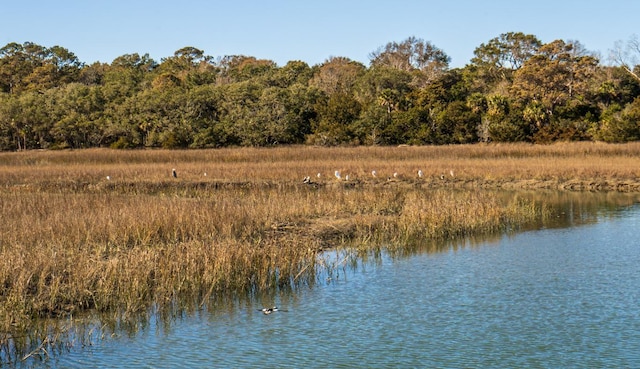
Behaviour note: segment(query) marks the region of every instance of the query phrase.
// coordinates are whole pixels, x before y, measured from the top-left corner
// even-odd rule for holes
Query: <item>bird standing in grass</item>
[[[172,176],[175,178],[177,178],[177,174],[176,169],[172,169]]]

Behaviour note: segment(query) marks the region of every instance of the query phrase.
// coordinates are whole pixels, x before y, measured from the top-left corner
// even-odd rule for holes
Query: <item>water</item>
[[[547,228],[453,248],[437,253],[423,253],[396,259],[384,255],[376,262],[362,265],[355,271],[344,270],[333,280],[294,293],[284,292],[263,296],[177,318],[169,325],[152,323],[133,337],[121,336],[96,342],[93,346],[79,348],[40,364],[57,368],[176,368],[248,367],[309,368],[517,368],[640,368],[640,243],[635,239],[640,223],[640,205],[599,213],[585,224],[568,228]],[[265,316],[256,310],[275,304],[286,310]]]

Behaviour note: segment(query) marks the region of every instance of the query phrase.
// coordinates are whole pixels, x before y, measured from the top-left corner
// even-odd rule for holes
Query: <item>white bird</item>
[[[316,178],[320,178],[321,177],[321,173],[318,172],[316,176],[318,177]]]
[[[109,182],[111,179],[109,175],[107,175],[106,178]]]
[[[377,177],[377,173],[374,169],[371,173],[374,178]]]
[[[454,178],[454,171],[453,170],[449,170],[451,171],[449,172],[452,178],[453,176]]]
[[[341,175],[340,171],[338,171],[336,170],[334,174],[337,179],[341,179]]]
[[[396,172],[394,172],[393,175],[394,178],[397,178],[398,177],[398,173]]]
[[[419,178],[422,178],[423,176],[424,175],[422,170],[418,170],[418,171],[417,173]]]
[[[205,178],[207,175],[207,173],[205,171],[204,174]]]
[[[349,177],[348,173],[345,177],[345,180],[348,181],[349,181]]]

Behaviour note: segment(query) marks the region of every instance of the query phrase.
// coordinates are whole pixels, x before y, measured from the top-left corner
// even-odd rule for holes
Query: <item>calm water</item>
[[[84,349],[78,348],[41,365],[60,368],[171,368],[180,367],[351,368],[356,367],[379,368],[413,367],[424,368],[640,368],[640,242],[637,237],[640,221],[640,205],[591,213],[586,224],[565,228],[549,228],[453,248],[447,251],[393,259],[387,256],[352,271],[343,272],[331,281],[292,293],[278,293],[178,318],[168,326],[152,323],[134,337],[119,337],[102,341]],[[255,310],[275,304],[287,311],[264,315]],[[563,221],[575,223],[572,214]]]

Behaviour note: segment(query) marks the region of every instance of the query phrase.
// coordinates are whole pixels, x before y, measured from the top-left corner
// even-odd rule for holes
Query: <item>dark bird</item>
[[[175,178],[177,178],[177,174],[176,169],[172,169],[172,176]]]
[[[282,310],[275,306],[274,307],[268,308],[257,309],[259,310],[257,311],[264,313],[262,314],[268,315],[274,312],[281,311],[285,311],[287,310]]]

